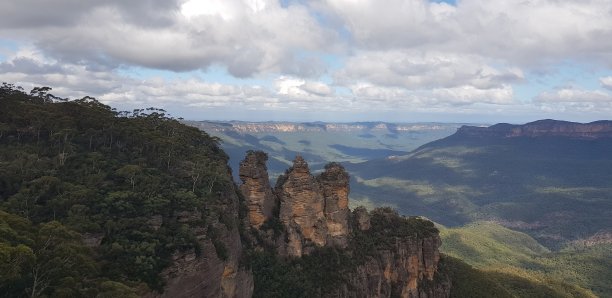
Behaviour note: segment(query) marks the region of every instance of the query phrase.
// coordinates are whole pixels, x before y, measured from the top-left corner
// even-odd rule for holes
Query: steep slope
[[[57,98],[48,93],[49,88],[39,88],[28,94],[11,85],[4,84],[0,89],[0,265],[0,292],[2,296],[122,297],[146,296],[179,297],[250,297],[253,289],[252,274],[240,264],[243,248],[238,229],[239,197],[227,165],[227,157],[213,137],[165,116],[163,111],[155,109],[137,110],[132,113],[119,113],[91,98],[68,101]]]
[[[425,145],[405,156],[356,164],[346,164],[348,171],[357,178],[352,187],[355,197],[367,198],[378,203],[390,204],[409,214],[422,214],[446,225],[458,225],[475,220],[491,220],[526,232],[549,247],[558,248],[568,241],[585,238],[597,233],[604,233],[612,227],[612,170],[612,140],[610,129],[612,122],[605,121],[583,124],[546,120],[531,123],[521,126],[500,124],[489,127],[462,127],[454,135]]]
[[[609,297],[612,293],[609,281],[612,276],[612,262],[609,257],[612,252],[612,244],[598,244],[590,246],[574,246],[566,248],[558,252],[551,252],[542,246],[535,240],[526,234],[511,230],[491,222],[477,222],[462,227],[454,228],[439,227],[443,244],[440,251],[451,256],[458,258],[475,267],[490,272],[503,287],[513,292],[519,293],[528,289],[519,289],[524,282],[518,282],[517,279],[526,280],[544,290],[562,293],[571,293],[576,297],[588,297],[592,294],[587,289],[602,297]]]

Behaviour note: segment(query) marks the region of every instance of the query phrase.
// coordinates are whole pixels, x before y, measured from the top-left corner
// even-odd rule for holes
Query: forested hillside
[[[524,233],[514,231],[492,222],[475,222],[462,227],[448,228],[439,226],[443,244],[440,251],[457,258],[485,272],[508,290],[515,293],[529,291],[529,289],[561,293],[571,293],[575,297],[586,297],[590,295],[589,290],[601,297],[609,297],[612,293],[612,289],[610,284],[612,263],[610,256],[612,252],[612,244],[594,244],[590,246],[569,246],[561,251],[552,252]],[[528,287],[520,285],[526,285],[528,280],[533,285]]]
[[[405,156],[388,159],[374,160],[359,164],[347,164],[347,169],[354,177],[352,188],[355,196],[368,198],[373,202],[391,205],[406,213],[424,215],[444,225],[455,226],[478,220],[495,221],[507,227],[524,231],[549,248],[557,249],[572,241],[589,238],[598,233],[608,233],[612,224],[612,190],[610,183],[612,176],[612,121],[602,121],[585,124],[547,120],[516,126],[499,124],[488,128],[464,127],[452,136],[427,144]]]
[[[161,290],[164,284],[159,272],[168,267],[173,252],[190,250],[198,253],[201,248],[188,224],[201,226],[214,244],[218,255],[227,257],[227,248],[218,239],[218,225],[204,222],[214,213],[223,214],[219,195],[232,183],[225,154],[218,146],[218,140],[197,129],[183,125],[158,109],[135,110],[131,112],[118,112],[90,97],[70,101],[50,95],[50,88],[36,88],[29,93],[14,85],[2,84],[0,95],[0,296],[128,297],[154,290]],[[221,218],[227,226],[235,225],[235,218]]]

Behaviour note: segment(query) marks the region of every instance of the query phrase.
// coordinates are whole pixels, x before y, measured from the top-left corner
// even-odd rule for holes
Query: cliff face
[[[348,282],[336,293],[328,296],[355,297],[444,297],[448,297],[451,285],[448,279],[442,278],[434,282],[439,256],[438,248],[440,244],[440,237],[431,237],[423,239],[398,239],[392,249],[379,251],[376,256],[368,258],[363,265],[358,266],[356,271],[348,275]],[[426,282],[430,286],[422,286]]]
[[[426,233],[421,235],[387,237],[387,244],[374,250],[372,254],[367,255],[364,262],[356,267],[347,277],[348,282],[328,296],[333,297],[409,297],[413,298],[438,297],[449,297],[451,284],[447,276],[441,276],[437,273],[440,254],[438,248],[442,245],[438,233]],[[394,211],[387,209],[375,211],[373,220],[378,222],[377,227],[372,227],[370,215],[362,206],[353,211],[352,220],[355,232],[368,237],[380,233],[381,221],[387,222],[383,226],[395,221],[398,226],[390,226],[386,229],[401,229],[403,220]]]
[[[478,137],[501,137],[505,138],[520,137],[564,137],[584,139],[612,138],[612,121],[599,121],[588,123],[579,123],[551,120],[541,120],[522,125],[498,124],[488,127],[463,126],[457,132],[458,135]]]
[[[269,186],[269,178],[266,165],[267,157],[265,153],[261,152],[257,152],[249,155],[240,163],[239,174],[242,184],[240,189],[246,199],[246,203],[248,208],[248,221],[251,226],[258,228],[267,220],[271,218],[275,202],[273,194]]]
[[[324,172],[316,178],[321,188],[325,203],[324,210],[327,232],[327,242],[342,248],[346,247],[350,230],[348,221],[349,219],[350,211],[348,208],[349,182],[349,176],[342,166],[336,163],[332,163],[327,165]]]
[[[224,223],[220,222],[221,214],[226,214],[225,218],[239,219],[238,209],[239,202],[236,190],[232,185],[224,192],[219,194],[218,205],[210,206],[213,211],[206,215],[204,221],[209,225],[206,229],[201,225],[202,215],[198,212],[185,212],[177,215],[179,223],[188,225],[195,235],[200,246],[200,255],[192,250],[181,252],[176,252],[172,257],[172,264],[162,271],[162,276],[166,284],[163,294],[152,292],[147,297],[251,297],[254,286],[252,272],[240,266],[240,259],[243,254],[243,245],[238,228],[238,222]]]
[[[356,208],[352,214],[348,208],[349,176],[341,165],[332,163],[325,167],[325,171],[316,177],[310,173],[307,163],[299,155],[294,161],[293,166],[279,178],[274,191],[262,191],[270,188],[268,181],[253,178],[246,173],[262,175],[266,167],[257,161],[252,156],[259,153],[251,152],[241,164],[241,179],[250,185],[241,187],[246,202],[261,201],[258,194],[265,193],[267,197],[263,201],[276,202],[275,208],[280,211],[277,217],[268,218],[271,222],[277,220],[283,231],[275,234],[266,230],[267,224],[256,225],[251,221],[251,232],[260,233],[254,246],[261,245],[271,247],[277,255],[292,258],[308,255],[322,247],[334,247],[358,260],[355,266],[337,273],[344,275],[343,282],[330,293],[321,296],[338,297],[449,297],[450,283],[447,278],[436,273],[440,257],[438,248],[442,243],[431,221],[404,218],[389,210],[377,211],[371,214],[363,208]],[[251,189],[261,190],[255,193]],[[417,227],[414,231],[411,225]]]

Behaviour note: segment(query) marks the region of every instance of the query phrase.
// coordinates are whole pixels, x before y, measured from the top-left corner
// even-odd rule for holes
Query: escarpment
[[[457,131],[457,135],[472,137],[489,137],[506,138],[527,137],[531,138],[542,137],[562,137],[580,139],[591,139],[612,138],[612,121],[597,121],[589,123],[579,123],[546,119],[532,122],[522,125],[515,125],[502,123],[487,127],[463,126]]]
[[[415,217],[407,218],[388,208],[378,209],[370,212],[359,206],[352,213],[348,207],[349,187],[349,175],[339,163],[329,163],[323,172],[316,176],[312,175],[305,160],[299,156],[295,158],[293,166],[279,177],[273,190],[268,181],[260,177],[267,177],[265,165],[265,154],[261,152],[249,152],[241,164],[240,172],[244,199],[249,213],[246,222],[249,226],[254,248],[285,260],[288,268],[298,268],[297,276],[309,274],[298,270],[314,259],[314,267],[328,261],[322,257],[331,250],[351,261],[343,263],[331,258],[329,267],[333,276],[342,275],[331,287],[321,287],[315,295],[329,297],[448,297],[450,292],[450,280],[438,272],[440,238],[437,230],[430,221]],[[267,204],[272,204],[272,215],[262,223],[251,219],[261,217]],[[259,272],[254,268],[256,294],[258,287],[270,287],[257,283],[257,274],[268,274],[271,269],[266,265],[265,271]],[[296,261],[304,257],[304,262]]]

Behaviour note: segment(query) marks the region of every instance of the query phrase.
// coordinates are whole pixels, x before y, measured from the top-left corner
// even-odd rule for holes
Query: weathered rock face
[[[317,246],[325,246],[328,234],[327,223],[324,212],[325,202],[320,186],[314,176],[311,175],[307,164],[301,156],[297,156],[293,163],[293,167],[288,170],[286,174],[280,177],[276,187],[276,191],[280,200],[280,208],[279,219],[285,225],[288,235],[287,254],[291,256],[300,256],[304,253],[304,247],[312,243]]]
[[[376,256],[370,257],[353,272],[347,275],[347,284],[327,296],[334,297],[399,297],[414,298],[449,297],[451,284],[449,280],[442,278],[437,278],[437,282],[433,282],[438,262],[440,258],[438,248],[442,244],[438,235],[426,238],[397,239],[392,249],[378,251]]]
[[[349,183],[349,175],[341,165],[336,163],[329,163],[326,167],[324,172],[317,177],[317,182],[320,184],[324,199],[324,214],[328,233],[327,242],[342,248],[346,247],[348,243],[349,229],[349,215],[350,211],[348,207]]]
[[[315,177],[311,174],[307,162],[300,156],[296,157],[292,167],[279,177],[273,192],[269,186],[267,170],[265,163],[268,157],[262,152],[249,152],[246,158],[241,162],[240,177],[243,183],[240,187],[248,207],[248,224],[259,234],[257,238],[260,245],[274,246],[280,255],[298,257],[308,253],[315,247],[329,246],[346,247],[350,230],[349,218],[350,212],[348,207],[349,179],[348,174],[340,164],[334,163],[329,164],[321,175]],[[274,235],[259,230],[266,221],[271,220],[275,209],[278,210],[278,221],[283,227],[284,232],[280,235]]]
[[[353,215],[356,226],[359,230],[364,231],[369,230],[371,226],[370,219],[370,217],[367,211],[364,207],[361,206],[356,208],[353,212]]]
[[[501,137],[505,138],[520,137],[564,137],[582,139],[612,138],[612,121],[599,121],[588,123],[577,123],[564,121],[550,120],[540,120],[522,125],[498,124],[488,127],[463,126],[457,131],[457,135],[477,137]]]
[[[449,297],[451,284],[447,276],[440,276],[438,269],[440,257],[439,249],[441,242],[438,232],[431,223],[425,224],[419,228],[420,232],[415,230],[395,233],[394,229],[405,229],[407,219],[400,217],[395,211],[383,209],[374,212],[372,218],[366,209],[360,206],[353,211],[351,221],[355,233],[363,235],[357,239],[378,239],[386,244],[372,243],[377,247],[368,253],[356,268],[346,273],[346,282],[334,292],[328,294],[327,297],[412,297],[417,298],[434,297]],[[386,235],[381,239],[375,235]],[[373,219],[378,223],[373,227]],[[420,219],[419,223],[426,223]],[[412,225],[417,225],[414,221]]]
[[[240,189],[245,199],[248,210],[247,218],[251,227],[259,228],[266,220],[271,219],[275,202],[275,198],[269,183],[269,178],[266,165],[267,155],[262,152],[249,152],[245,158],[240,164],[239,175],[242,182]]]

